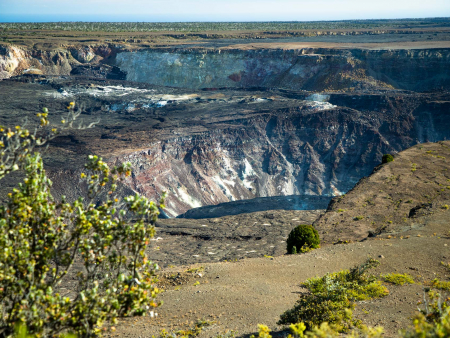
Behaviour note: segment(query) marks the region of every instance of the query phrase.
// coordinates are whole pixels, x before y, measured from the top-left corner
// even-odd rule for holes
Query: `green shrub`
[[[292,255],[295,246],[297,253],[299,250],[303,252],[320,247],[320,240],[319,235],[317,231],[313,226],[309,225],[299,225],[291,231],[287,239],[287,252]]]
[[[431,323],[426,320],[426,316],[422,315],[418,315],[414,320],[414,325],[412,329],[406,330],[402,333],[402,338],[422,338],[427,337],[433,338],[450,337],[450,307],[445,312],[442,317],[441,316],[437,322]]]
[[[198,320],[193,327],[186,330],[182,330],[171,333],[170,333],[165,330],[161,332],[159,337],[162,338],[192,338],[196,337],[202,332],[204,328],[210,327],[213,323],[213,322],[205,320]]]
[[[413,284],[415,283],[413,279],[413,277],[408,274],[402,274],[390,273],[392,274],[383,275],[382,277],[384,280],[385,281],[392,284],[400,285],[409,284]]]
[[[443,290],[450,291],[450,282],[441,281],[437,278],[432,281],[432,286],[435,288]]]
[[[372,299],[387,296],[388,290],[373,276],[366,276],[365,272],[379,264],[376,260],[370,259],[361,265],[357,266],[349,271],[346,270],[324,276],[310,279],[303,283],[302,286],[308,289],[308,293],[302,294],[294,307],[282,314],[278,323],[279,325],[294,324],[303,322],[308,328],[312,328],[326,322],[333,326],[337,331],[346,331],[352,326],[357,324],[357,321],[353,320],[352,313],[356,301]]]
[[[430,290],[424,298],[425,308],[420,310],[413,320],[413,326],[399,332],[398,338],[439,338],[450,337],[450,312],[449,299],[442,302],[441,295]],[[291,333],[286,338],[337,338],[342,336],[336,329],[336,325],[331,324],[324,322],[308,329],[304,322],[300,322],[295,324],[291,324],[289,327]],[[347,334],[346,337],[353,338],[380,338],[384,337],[383,328],[378,326],[374,328],[363,325],[358,325],[358,327]],[[270,337],[270,332],[267,328],[263,331],[267,334],[266,337]]]
[[[450,337],[450,306],[448,303],[449,299],[442,301],[440,294],[434,291],[429,291],[424,298],[424,308],[420,309],[420,313],[413,318],[413,327],[403,331],[401,336],[404,338],[433,338]]]
[[[386,163],[394,161],[394,157],[390,154],[384,154],[382,158],[382,162],[383,164]]]
[[[45,128],[49,125],[46,109],[40,114],[43,138],[38,138],[27,130],[17,127],[13,130],[0,127],[0,147],[4,156],[0,157],[0,179],[12,171],[23,170],[25,177],[22,183],[9,194],[6,203],[0,206],[0,285],[0,335],[6,337],[13,335],[18,324],[24,326],[31,335],[43,337],[58,337],[69,331],[81,337],[100,336],[103,322],[115,323],[117,316],[144,315],[159,305],[154,300],[159,291],[155,285],[155,272],[157,267],[146,258],[145,250],[155,231],[153,224],[157,220],[158,207],[163,207],[164,196],[158,204],[138,195],[121,198],[116,194],[117,185],[122,178],[131,174],[129,163],[110,169],[106,163],[96,156],[90,156],[84,173],[89,199],[80,198],[70,204],[63,198],[59,201],[55,200],[50,191],[53,182],[46,176],[41,155],[32,151],[34,147],[44,143],[56,133],[54,128],[45,136]],[[63,297],[60,292],[61,285],[67,285],[69,278],[74,284],[75,297]],[[98,196],[104,189],[107,197],[99,201]],[[77,275],[69,275],[71,271]]]

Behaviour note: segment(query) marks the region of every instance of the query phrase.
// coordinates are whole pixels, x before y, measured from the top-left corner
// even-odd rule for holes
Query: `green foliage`
[[[417,316],[414,320],[413,325],[414,325],[413,329],[408,330],[402,334],[403,338],[437,338],[450,337],[450,308],[447,308],[444,315],[435,323],[429,323],[423,315]]]
[[[291,254],[297,254],[297,247],[295,245],[292,247]]]
[[[386,163],[394,161],[394,157],[390,154],[384,154],[382,158],[382,162],[383,164]]]
[[[158,267],[147,259],[144,251],[155,232],[153,224],[159,215],[158,207],[163,207],[164,195],[158,204],[138,195],[121,198],[116,194],[117,183],[131,173],[129,163],[111,169],[98,156],[89,156],[86,172],[82,174],[88,188],[89,200],[78,199],[70,204],[64,198],[56,202],[50,191],[53,182],[46,176],[41,155],[31,151],[34,147],[47,141],[56,131],[40,138],[17,126],[15,131],[3,128],[0,135],[6,153],[11,154],[9,158],[5,155],[0,161],[0,178],[14,170],[23,169],[25,176],[23,182],[10,193],[5,204],[0,206],[0,284],[0,331],[4,337],[13,336],[16,325],[21,324],[26,326],[30,334],[38,336],[60,336],[70,331],[81,337],[99,336],[105,320],[114,323],[118,316],[143,315],[159,305],[154,299],[159,292],[155,285],[155,272]],[[60,292],[61,286],[76,278],[75,296],[63,297]],[[102,189],[107,192],[105,201],[97,200]],[[41,121],[43,127],[49,125],[45,115]]]
[[[433,291],[429,291],[427,295],[424,298],[425,308],[420,310],[420,312],[413,320],[413,328],[402,331],[402,338],[435,338],[450,337],[450,305],[448,304],[448,300],[443,302],[441,299],[441,295]]]
[[[198,266],[200,267],[195,267],[189,268],[185,271],[188,273],[193,274],[193,275],[198,274],[204,271],[206,269],[202,266]]]
[[[450,336],[450,306],[448,303],[450,299],[443,301],[438,293],[430,291],[424,297],[425,308],[420,311],[413,320],[413,326],[399,333],[398,338],[442,338]],[[290,333],[287,338],[336,338],[341,336],[335,326],[325,322],[315,326],[306,331],[307,327],[303,321],[295,324],[290,324]],[[345,335],[349,338],[383,338],[383,327],[369,327],[361,325]]]
[[[196,337],[202,332],[204,328],[211,326],[213,322],[205,320],[198,320],[193,327],[186,330],[182,330],[174,332],[175,333],[170,333],[165,330],[161,331],[160,338],[192,338]]]
[[[26,325],[22,324],[20,324],[16,326],[15,332],[13,337],[16,338],[38,338],[37,335],[31,334],[29,334]],[[61,337],[64,338],[77,338],[77,336],[73,334],[68,333],[66,334],[62,334]]]
[[[385,281],[392,284],[400,285],[409,284],[413,284],[415,283],[413,277],[408,274],[402,274],[390,273],[392,274],[383,275],[382,277],[384,280]]]
[[[388,294],[388,290],[377,281],[375,276],[367,276],[365,272],[379,264],[377,260],[369,259],[364,263],[350,270],[346,270],[324,276],[310,279],[301,285],[309,290],[309,292],[301,295],[295,306],[281,315],[280,320],[278,324],[282,325],[289,324],[294,324],[303,322],[307,328],[312,328],[326,322],[338,331],[346,331],[353,326],[359,323],[352,318],[352,310],[355,306],[354,301],[366,300],[374,298],[384,297]]]
[[[326,322],[312,328],[308,331],[306,331],[306,326],[303,322],[296,324],[291,324],[289,328],[291,333],[286,338],[337,338],[341,336],[335,329]],[[356,330],[352,330],[351,332],[346,335],[346,337],[351,338],[383,338],[383,328],[380,327],[372,328],[361,325],[361,327]],[[270,332],[266,326],[263,332],[267,335],[262,337],[271,337]],[[261,333],[261,327],[259,332]]]
[[[299,225],[291,231],[287,239],[287,252],[290,254],[294,254],[293,249],[295,246],[296,251],[300,248],[300,252],[305,252],[310,250],[316,248],[320,247],[320,240],[319,235],[317,231],[313,226],[309,225]]]
[[[443,290],[450,291],[450,282],[441,281],[437,278],[432,281],[432,286],[435,288]]]
[[[258,327],[258,336],[257,338],[273,338],[272,337],[270,334],[270,329],[265,325],[259,324]],[[251,338],[256,338],[254,335],[252,335]]]

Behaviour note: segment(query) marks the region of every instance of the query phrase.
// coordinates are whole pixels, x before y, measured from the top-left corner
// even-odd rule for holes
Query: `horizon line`
[[[380,21],[411,20],[415,20],[446,19],[450,20],[450,16],[443,16],[441,17],[409,17],[387,18],[370,18],[360,19],[356,18],[352,19],[335,19],[313,20],[252,20],[248,21],[242,20],[228,20],[206,21],[201,20],[193,21],[182,21],[184,20],[176,21],[148,21],[140,20],[110,21],[81,20],[72,20],[50,21],[1,21],[0,17],[0,23],[6,23],[4,24],[13,23],[82,23],[260,23],[264,22],[273,23],[304,23],[327,22],[335,22],[358,21],[374,21],[378,20]]]

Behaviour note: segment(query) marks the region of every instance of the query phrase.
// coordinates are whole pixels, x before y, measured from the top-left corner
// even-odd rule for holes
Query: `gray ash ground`
[[[198,219],[213,218],[243,214],[254,213],[262,211],[275,210],[315,210],[326,209],[332,197],[324,196],[302,195],[289,195],[287,196],[281,196],[261,197],[230,202],[190,209],[185,213],[178,216],[176,218]]]
[[[207,219],[170,219],[160,220],[156,227],[157,233],[148,252],[149,258],[163,267],[202,263],[225,261],[234,261],[242,259],[269,256],[280,256],[286,254],[286,239],[290,231],[299,224],[312,224],[324,210],[273,210],[269,211],[258,212]]]

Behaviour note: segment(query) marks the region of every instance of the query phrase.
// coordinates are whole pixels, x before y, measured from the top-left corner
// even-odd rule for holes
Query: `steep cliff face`
[[[170,193],[166,211],[172,217],[192,208],[255,197],[297,195],[336,196],[345,193],[353,187],[360,178],[369,174],[380,161],[383,154],[396,152],[422,141],[450,139],[450,123],[447,118],[449,102],[432,102],[424,104],[418,103],[410,113],[395,114],[392,110],[386,113],[363,112],[347,108],[337,108],[320,110],[303,107],[280,109],[248,118],[227,121],[226,125],[207,132],[158,142],[144,150],[117,157],[111,161],[131,161],[133,169],[133,178],[126,183],[131,189],[155,198],[163,189]]]
[[[85,46],[62,48],[47,50],[42,50],[22,48],[17,46],[0,46],[0,80],[23,74],[63,75],[70,75],[73,68],[79,66],[87,64],[97,64],[102,60],[111,55],[112,49],[106,45],[97,46],[93,47],[89,46]]]
[[[278,49],[274,50],[200,50],[196,49],[186,50],[152,50],[133,52],[123,52],[117,55],[116,64],[123,71],[127,73],[127,80],[166,86],[193,88],[247,87],[286,88],[296,90],[313,90],[317,91],[328,90],[386,88],[394,88],[420,91],[436,89],[450,84],[450,53],[449,49],[413,50],[366,50],[324,49],[285,50]]]
[[[419,91],[426,91],[450,86],[450,49],[410,49],[388,50],[314,48],[292,49],[260,49],[256,50],[221,48],[208,48],[147,49],[130,50],[124,47],[111,44],[95,46],[71,46],[48,50],[28,49],[16,46],[0,46],[0,80],[22,74],[62,75],[83,74],[83,66],[94,65],[115,65],[125,74],[128,81],[143,82],[156,85],[178,87],[193,89],[206,88],[249,88],[254,87],[317,91],[391,88]]]

